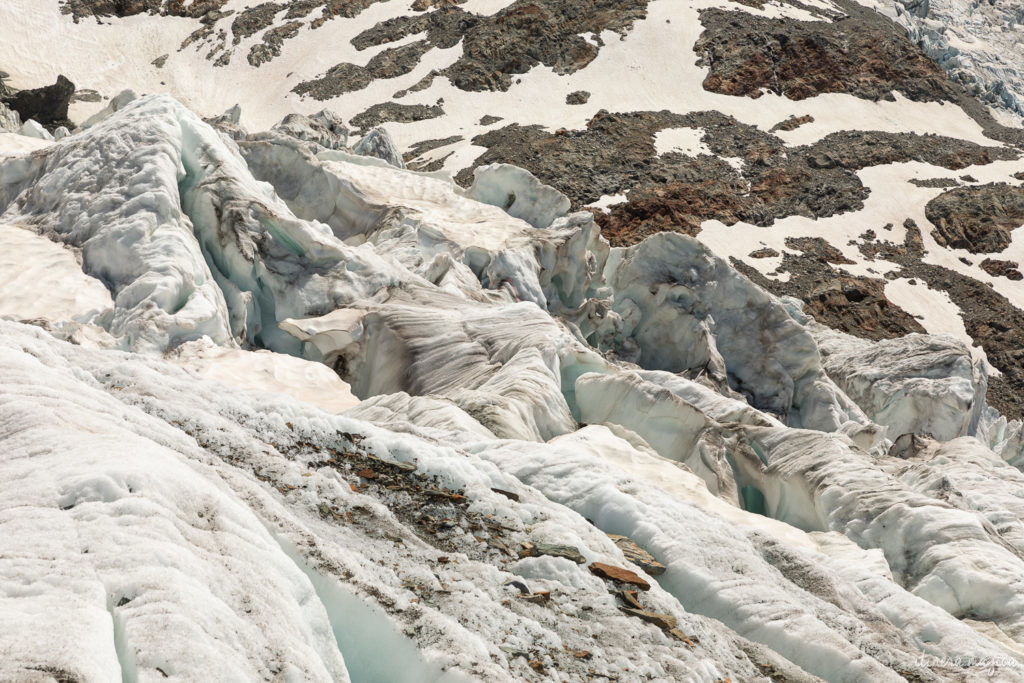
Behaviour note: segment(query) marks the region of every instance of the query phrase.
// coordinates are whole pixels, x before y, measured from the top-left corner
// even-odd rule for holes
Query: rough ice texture
[[[513,168],[487,170],[476,190],[462,191],[444,174],[419,173],[321,144],[303,124],[234,142],[167,97],[135,98],[75,135],[0,159],[0,227],[54,291],[33,310],[26,278],[5,280],[0,314],[0,337],[0,536],[11,551],[0,558],[0,678],[17,680],[43,672],[74,679],[519,680],[544,673],[554,679],[766,680],[1024,680],[1024,547],[1020,427],[984,405],[985,367],[947,337],[911,336],[877,348],[815,327],[791,305],[764,292],[701,244],[683,235],[658,235],[627,249],[609,249],[588,214],[567,214],[560,195]],[[582,557],[635,572],[652,585],[641,597],[645,610],[675,619],[675,632],[621,611],[611,585],[565,557],[518,557],[524,543],[572,546]],[[628,560],[607,534],[625,534],[667,568],[654,578]]]
[[[963,85],[968,92],[1002,113],[1007,120],[1019,125],[1024,116],[1024,72],[1021,67],[1024,51],[1015,36],[1022,18],[1019,6],[984,2],[965,2],[961,0],[895,0],[891,5],[880,3],[882,10],[907,30],[909,37],[948,72],[951,79]]]

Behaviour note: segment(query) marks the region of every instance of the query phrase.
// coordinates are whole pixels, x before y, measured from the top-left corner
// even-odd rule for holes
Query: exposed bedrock
[[[951,248],[964,249],[976,254],[1000,252],[1010,245],[1012,231],[1024,224],[1024,187],[1002,183],[961,187],[945,192],[928,202],[925,209],[927,218],[933,225],[932,235],[938,244]]]

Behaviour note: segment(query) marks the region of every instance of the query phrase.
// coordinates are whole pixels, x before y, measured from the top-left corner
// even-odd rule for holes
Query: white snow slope
[[[0,680],[327,680],[340,681],[663,680],[1024,681],[1024,488],[1022,427],[984,406],[987,365],[952,337],[908,336],[890,352],[818,326],[794,305],[763,292],[695,239],[665,232],[627,249],[610,249],[588,213],[568,214],[565,198],[514,166],[481,168],[473,188],[276,133],[235,143],[168,96],[138,97],[93,126],[40,149],[0,157],[0,236],[39,276],[4,279],[0,326]],[[665,567],[662,573],[608,536],[625,534]],[[604,578],[596,561],[636,573]]]

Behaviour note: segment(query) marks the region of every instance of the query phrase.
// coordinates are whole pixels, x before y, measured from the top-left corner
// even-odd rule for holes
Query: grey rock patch
[[[441,117],[446,113],[440,104],[432,105],[417,104],[413,105],[408,105],[392,102],[386,102],[374,105],[350,119],[350,123],[359,130],[366,130],[386,122],[413,122]]]
[[[566,100],[566,104],[573,105],[580,105],[585,104],[589,101],[590,93],[586,91],[575,91],[567,95]]]

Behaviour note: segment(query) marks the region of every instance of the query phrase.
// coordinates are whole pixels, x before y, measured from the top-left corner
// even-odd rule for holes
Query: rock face
[[[220,9],[228,0],[195,0],[189,3],[182,0],[61,0],[61,12],[73,15],[75,21],[88,17],[124,17],[147,13],[160,13],[174,16],[195,18]]]
[[[33,89],[16,91],[12,94],[5,96],[2,101],[10,109],[19,113],[22,121],[32,119],[52,129],[62,125],[71,129],[75,125],[68,120],[68,108],[72,97],[75,91],[75,85],[61,74],[54,85]]]
[[[566,98],[566,103],[573,105],[585,104],[589,101],[590,93],[586,91],[575,91],[568,94]]]
[[[728,224],[742,221],[758,225],[770,225],[778,218],[793,215],[823,217],[860,209],[868,193],[854,171],[867,167],[915,160],[955,169],[1016,157],[1017,152],[1010,148],[983,146],[950,138],[871,132],[842,132],[829,135],[810,145],[787,147],[781,139],[713,111],[680,115],[663,112],[636,112],[625,114],[597,113],[584,129],[558,134],[532,127],[508,126],[474,137],[473,143],[489,149],[475,160],[474,166],[503,160],[522,166],[568,195],[578,208],[605,196],[625,193],[628,200],[597,216],[606,235],[615,245],[631,245],[653,233],[667,230],[696,234],[703,220],[716,219]],[[685,128],[701,130],[712,155],[657,154],[653,140],[661,131]],[[466,185],[471,179],[471,166],[456,177]],[[720,157],[743,160],[738,168]]]
[[[986,258],[979,263],[980,267],[991,275],[998,277],[1006,277],[1007,279],[1015,281],[1024,279],[1024,276],[1019,269],[1019,264],[1014,261]]]
[[[941,194],[927,204],[926,213],[928,220],[935,226],[931,236],[941,245],[966,250],[976,254],[994,253],[1003,251],[1010,243],[1012,230],[1024,225],[1024,188],[1002,183],[957,188]]]
[[[449,4],[426,14],[399,17],[382,23],[356,36],[352,43],[359,49],[400,40],[426,31],[427,39],[411,43],[405,48],[389,48],[373,58],[367,66],[373,77],[390,77],[383,63],[398,60],[404,73],[411,69],[426,51],[435,47],[446,49],[462,44],[462,55],[442,72],[458,88],[469,91],[508,90],[515,76],[542,64],[561,74],[573,73],[589,64],[597,55],[600,47],[584,39],[585,34],[599,35],[604,31],[626,32],[634,22],[644,17],[648,0],[582,0],[575,2],[560,0],[516,0],[493,14],[482,16]],[[334,67],[327,75],[334,82],[349,80],[355,87],[366,72],[347,64]],[[303,83],[296,92],[314,92],[316,85]],[[386,53],[388,58],[377,59]]]
[[[367,130],[386,122],[412,122],[441,117],[445,113],[443,108],[439,105],[406,105],[392,102],[388,102],[371,106],[351,119],[351,124],[361,130]]]
[[[938,65],[896,32],[852,16],[829,22],[804,22],[756,17],[744,12],[709,9],[701,12],[701,22],[706,28],[694,48],[710,71],[704,82],[706,90],[733,95],[758,97],[763,89],[797,100],[828,92],[843,92],[870,99],[891,98],[893,89],[914,100],[956,100],[956,92],[948,85],[946,74]]]

